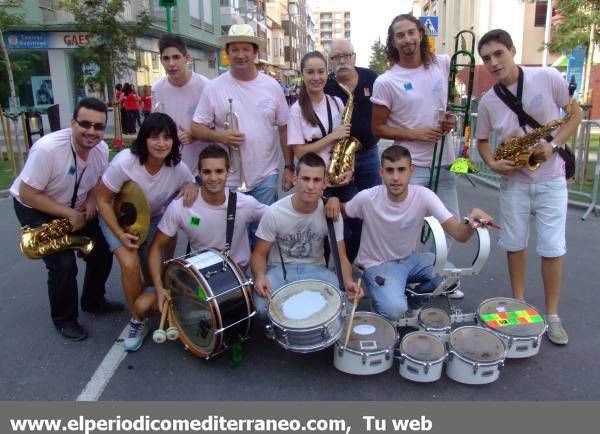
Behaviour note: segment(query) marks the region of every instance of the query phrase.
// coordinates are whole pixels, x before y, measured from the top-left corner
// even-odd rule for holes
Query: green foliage
[[[372,44],[371,49],[372,51],[369,63],[369,68],[375,71],[379,74],[381,74],[386,71],[387,67],[384,51],[385,47],[382,43],[380,37]]]
[[[595,23],[595,32],[594,39],[596,42],[600,41],[600,0],[557,0],[556,7],[559,15],[563,17],[556,26],[552,40],[548,48],[553,52],[557,52],[568,53],[579,45],[588,46],[590,38],[590,31],[592,23]]]
[[[135,51],[135,36],[142,36],[151,23],[151,16],[147,10],[140,8],[141,12],[131,21],[125,21],[123,17],[125,6],[131,0],[60,0],[59,6],[74,15],[77,30],[90,34],[91,38],[89,46],[77,48],[79,57],[83,63],[93,62],[101,67],[99,73],[93,77],[87,77],[85,84],[100,83],[110,83],[112,88],[113,76],[121,76],[126,70],[136,70],[136,59],[128,56]]]

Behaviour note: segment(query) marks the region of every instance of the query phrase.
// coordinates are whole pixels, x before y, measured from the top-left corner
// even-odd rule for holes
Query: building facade
[[[76,48],[90,44],[90,35],[76,30],[73,16],[58,8],[58,0],[25,0],[22,10],[25,24],[4,33],[4,39],[12,61],[26,60],[27,70],[15,78],[20,105],[34,109],[43,109],[53,104],[59,104],[61,126],[67,126],[77,100],[85,96],[95,96],[107,102],[112,99],[113,91],[107,85],[91,87],[83,85],[86,75],[94,75],[96,66],[82,63]],[[172,32],[182,36],[188,46],[192,59],[188,68],[209,77],[215,77],[217,73],[219,47],[217,41],[221,33],[219,0],[178,0],[176,8],[172,8]],[[158,40],[167,30],[165,8],[159,6],[159,0],[137,0],[128,3],[122,17],[125,22],[134,20],[142,8],[149,10],[154,21],[143,36],[136,39],[134,52],[129,53],[130,58],[136,59],[138,67],[135,71],[115,71],[115,82],[130,82],[140,89],[146,85],[150,85],[165,73],[160,63]],[[39,90],[43,87],[50,90],[44,97]],[[8,101],[0,101],[0,105],[6,106]],[[0,87],[8,86],[5,79]],[[3,88],[2,95],[7,95]]]
[[[351,14],[349,10],[339,9],[317,8],[315,13],[316,21],[316,49],[322,52],[327,56],[330,50],[330,44],[333,39],[351,39]]]

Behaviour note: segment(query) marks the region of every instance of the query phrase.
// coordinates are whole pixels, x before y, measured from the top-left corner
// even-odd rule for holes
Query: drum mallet
[[[156,343],[164,343],[166,340],[166,333],[164,330],[165,321],[167,316],[169,300],[165,299],[164,303],[163,301],[162,311],[159,328],[153,332],[153,341]]]
[[[353,320],[357,306],[358,298],[356,295],[353,301],[353,305],[349,321],[344,343],[344,351],[346,350],[350,335],[352,327]],[[361,278],[359,278],[357,285],[358,288],[360,288],[361,282]]]
[[[169,309],[168,318],[169,326],[166,331],[166,336],[168,340],[175,340],[179,338],[179,332],[178,328],[173,324],[175,324],[172,318],[173,313],[172,313],[171,309]]]

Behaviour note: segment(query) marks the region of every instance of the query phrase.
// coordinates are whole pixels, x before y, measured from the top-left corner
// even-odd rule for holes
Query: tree
[[[81,85],[109,83],[111,89],[115,76],[122,76],[125,71],[137,69],[136,60],[128,55],[135,50],[135,36],[142,36],[152,22],[150,14],[143,7],[134,20],[125,22],[124,13],[126,4],[130,3],[130,0],[61,0],[59,4],[61,8],[71,13],[74,17],[77,30],[90,34],[90,40],[87,46],[78,48],[80,61],[84,64],[93,65],[93,73],[83,76],[84,81]]]
[[[23,16],[17,12],[12,12],[8,10],[9,6],[3,4],[0,8],[0,48],[2,51],[3,61],[8,78],[10,99],[15,110],[17,109],[17,101],[12,67],[7,49],[4,42],[4,31],[11,26],[17,25],[23,23]],[[11,117],[14,125],[13,129],[15,136],[15,142],[17,146],[17,158],[19,171],[23,166],[23,158],[18,133],[18,117],[16,113],[13,113]],[[21,10],[22,4],[22,0],[14,0],[9,3],[10,7],[17,11]]]
[[[386,71],[387,65],[384,52],[385,48],[379,37],[372,45],[371,48],[372,51],[369,63],[369,68],[375,71],[379,74],[381,74]]]

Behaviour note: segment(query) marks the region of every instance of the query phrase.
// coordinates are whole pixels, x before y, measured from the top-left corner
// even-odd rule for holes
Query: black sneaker
[[[100,315],[124,310],[124,306],[122,303],[105,299],[103,299],[99,304],[92,306],[86,306],[82,305],[82,310],[86,312]]]
[[[87,332],[77,321],[74,321],[55,326],[59,333],[65,338],[72,341],[80,341],[85,339],[89,336]]]

